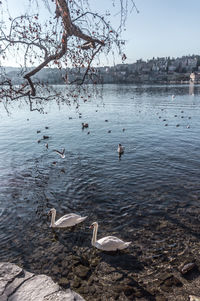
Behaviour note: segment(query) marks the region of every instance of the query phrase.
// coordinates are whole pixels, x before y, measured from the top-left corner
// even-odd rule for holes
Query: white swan
[[[70,227],[82,222],[83,221],[87,218],[87,216],[83,217],[82,217],[79,215],[72,213],[65,215],[56,221],[55,220],[56,214],[56,210],[57,209],[53,208],[49,211],[48,215],[52,215],[51,220],[50,228],[51,227],[56,227],[61,228]]]
[[[119,154],[123,154],[124,153],[124,149],[126,149],[120,144],[118,144],[118,149],[117,150]]]
[[[125,242],[122,240],[114,236],[107,236],[102,238],[98,240],[97,239],[98,224],[99,223],[95,222],[91,224],[90,228],[93,229],[92,246],[93,246],[101,250],[108,251],[112,251],[121,250],[126,248],[132,243],[130,242]]]

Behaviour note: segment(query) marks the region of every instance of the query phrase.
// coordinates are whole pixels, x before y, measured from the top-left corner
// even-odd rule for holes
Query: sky
[[[123,32],[123,37],[126,41],[125,51],[127,58],[126,63],[132,63],[139,59],[147,60],[153,57],[180,57],[184,55],[195,54],[199,54],[200,46],[199,32],[200,30],[200,20],[199,16],[200,8],[200,0],[195,0],[191,1],[187,0],[134,0],[139,12],[138,14],[135,9],[130,13],[128,15],[126,26],[126,31]],[[90,0],[91,6],[94,10],[104,12],[113,1],[114,0]],[[20,13],[24,8],[24,0],[7,0],[8,2],[11,13]],[[113,11],[114,16],[111,21],[116,25],[118,24],[119,17],[116,13],[117,9]],[[46,10],[42,7],[41,11],[43,16],[47,14]],[[115,57],[115,63],[121,63],[120,58]],[[112,61],[108,63],[112,65]],[[39,0],[40,4],[43,1]],[[119,1],[121,0],[115,0],[115,2]]]

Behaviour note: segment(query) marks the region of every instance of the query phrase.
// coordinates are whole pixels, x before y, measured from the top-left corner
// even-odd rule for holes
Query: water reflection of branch
[[[63,104],[69,105],[74,104],[78,112],[80,106],[80,102],[82,99],[84,103],[85,102],[91,99],[93,100],[97,98],[102,99],[103,86],[99,85],[100,86],[94,85],[83,85],[78,87],[74,85],[67,86],[54,86],[47,84],[37,82],[37,87],[38,91],[37,96],[33,96],[29,93],[26,94],[26,98],[24,92],[25,86],[14,86],[10,84],[7,90],[6,86],[0,88],[1,92],[3,92],[3,104],[6,111],[9,116],[11,114],[9,106],[12,102],[14,104],[13,100],[17,101],[21,100],[29,106],[30,111],[37,111],[40,113],[44,114],[44,109],[45,105],[52,101],[55,102],[61,109],[60,105]],[[19,93],[16,96],[16,90]],[[13,92],[13,96],[12,94],[11,90]]]

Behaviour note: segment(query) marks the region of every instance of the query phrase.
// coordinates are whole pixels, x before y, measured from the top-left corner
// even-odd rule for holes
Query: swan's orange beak
[[[50,216],[51,215],[51,211],[50,210],[47,214],[47,216]]]
[[[93,229],[93,227],[95,226],[91,225],[90,224],[89,229]]]

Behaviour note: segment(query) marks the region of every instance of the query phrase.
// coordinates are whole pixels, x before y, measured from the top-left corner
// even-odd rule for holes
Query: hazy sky
[[[123,36],[127,42],[125,53],[127,54],[127,63],[131,63],[141,58],[145,60],[152,57],[173,56],[175,57],[190,54],[199,54],[200,46],[199,31],[200,33],[200,20],[199,16],[200,8],[200,0],[134,0],[139,11],[139,15],[135,10],[128,17],[126,30],[123,34]],[[108,5],[112,3],[112,0],[90,0],[92,7],[97,10],[105,11]],[[23,11],[25,0],[8,0],[9,5],[11,12],[15,12]],[[120,16],[116,15],[113,20],[115,24]],[[120,63],[120,60],[116,59],[114,63]],[[46,12],[44,9],[43,15],[45,16]],[[37,2],[42,2],[41,0]]]

